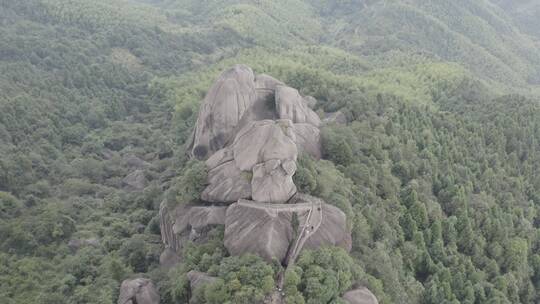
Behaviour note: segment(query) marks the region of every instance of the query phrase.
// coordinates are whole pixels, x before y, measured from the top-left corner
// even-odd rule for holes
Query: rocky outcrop
[[[208,178],[209,185],[205,188],[201,194],[201,198],[205,201],[219,203],[231,203],[243,198],[251,198],[251,181],[250,172],[240,170],[232,158],[231,160],[225,159],[224,163],[219,163],[215,166],[212,166],[213,159],[212,158],[207,161],[207,165],[209,168]],[[230,151],[227,149],[222,149],[217,153],[226,153],[223,151]]]
[[[318,159],[322,158],[322,146],[320,133],[320,129],[310,124],[302,123],[298,123],[294,124],[293,128],[295,136],[295,142],[297,146],[299,154],[301,153],[305,153],[312,156],[314,159]]]
[[[293,248],[293,241],[302,230],[307,230],[304,248],[315,249],[324,246],[338,246],[350,251],[351,247],[351,237],[347,227],[345,214],[336,207],[327,204],[318,198],[303,194],[296,194],[289,204],[274,204],[262,203],[246,200],[240,200],[228,207],[226,214],[225,229],[225,246],[232,255],[247,253],[257,254],[269,261],[273,259],[283,262]]]
[[[252,202],[253,201],[240,200],[239,202],[232,205],[227,209],[225,228],[225,236],[224,243],[226,247],[232,255],[239,255],[247,253],[257,254],[268,261],[275,259],[279,261],[284,260],[290,244],[293,239],[294,233],[291,223],[293,215],[292,211],[286,208],[281,208],[271,205]]]
[[[203,192],[201,196],[203,200],[211,202],[230,203],[238,200],[251,198],[256,201],[277,203],[287,201],[297,191],[292,179],[296,167],[295,163],[298,153],[294,131],[294,127],[289,120],[264,120],[251,122],[238,132],[231,146],[225,148],[217,152],[205,162],[209,170],[209,184]]]
[[[216,277],[209,276],[208,274],[201,272],[195,271],[191,270],[193,271],[189,271],[186,275],[190,283],[190,288],[192,292],[199,288],[204,286],[210,284],[214,283],[217,279]]]
[[[87,239],[72,239],[68,242],[68,246],[71,250],[75,252],[76,251],[83,247],[89,247],[87,246],[94,247],[99,247],[100,243],[98,239],[96,238],[89,238]]]
[[[120,288],[120,293],[119,298],[117,304],[159,304],[160,298],[157,290],[154,285],[150,280],[142,278],[138,278],[136,279],[123,281]]]
[[[327,124],[329,123],[332,124],[341,124],[343,125],[347,123],[347,118],[344,113],[340,111],[335,111],[337,112],[328,113],[326,114],[324,119],[323,122]]]
[[[310,237],[305,243],[304,248],[309,249],[317,249],[323,246],[336,246],[341,247],[348,251],[350,251],[352,247],[352,241],[350,232],[347,227],[346,214],[338,208],[334,206],[326,204],[322,204],[322,213],[323,215],[321,225]]]
[[[296,163],[292,160],[287,160],[283,161],[279,159],[272,159],[263,163],[255,165],[253,168],[252,187],[252,199],[257,202],[276,203],[285,202],[291,198],[296,193],[297,189],[292,178],[296,170]]]
[[[307,205],[311,204],[317,207],[317,214],[321,211],[321,217],[317,229],[313,229],[313,227],[307,227],[312,231],[309,238],[305,242],[304,248],[309,249],[316,249],[325,246],[336,246],[341,247],[350,252],[352,245],[351,235],[347,225],[346,214],[337,207],[325,203],[322,199],[306,194],[298,193],[288,202],[292,205]],[[305,225],[305,219],[300,216],[299,221],[301,226]],[[310,221],[315,223],[316,221]]]
[[[199,159],[205,159],[223,147],[231,137],[234,130],[238,124],[244,113],[252,104],[256,97],[255,82],[255,76],[251,68],[244,65],[237,65],[232,68],[222,73],[210,89],[202,103],[197,122],[192,145],[192,155]]]
[[[147,186],[148,182],[148,181],[144,173],[144,171],[139,169],[134,171],[126,176],[122,181],[126,190],[131,191],[141,191]]]
[[[237,65],[221,74],[208,93],[202,103],[192,141],[191,152],[193,157],[205,160],[208,171],[208,185],[201,194],[202,205],[181,205],[170,210],[162,204],[160,212],[162,238],[166,248],[161,257],[161,264],[170,265],[179,261],[179,254],[186,241],[205,242],[205,232],[217,225],[224,225],[224,244],[231,255],[256,254],[268,261],[276,260],[285,265],[293,265],[300,252],[306,248],[314,249],[324,246],[338,246],[351,250],[351,236],[347,226],[346,216],[342,211],[318,198],[298,193],[293,178],[297,168],[298,155],[303,152],[319,160],[322,155],[320,130],[321,118],[312,110],[318,102],[313,97],[303,96],[296,90],[265,74],[255,75],[248,66]],[[193,290],[216,279],[202,273],[190,272],[188,276]],[[326,121],[343,119],[340,115],[328,117]]]
[[[274,159],[296,161],[298,152],[295,142],[295,135],[293,132],[293,126],[290,120],[279,120],[275,121],[269,120],[256,121],[249,124],[238,133],[232,145],[233,157],[238,168],[243,171],[251,171],[255,165]]]
[[[166,200],[160,205],[160,225],[162,241],[166,249],[159,258],[162,265],[167,265],[174,264],[180,260],[178,255],[187,241],[201,242],[205,242],[206,233],[209,229],[218,225],[224,225],[225,221],[226,207],[220,206],[206,206],[180,205],[176,206],[171,212],[167,206]]]
[[[346,303],[353,304],[378,304],[378,301],[375,296],[371,291],[364,287],[362,287],[357,289],[351,290],[347,292],[343,295],[343,299]]]
[[[318,127],[321,122],[317,114],[311,110],[297,90],[286,86],[277,86],[275,94],[276,106],[279,118],[284,119],[288,119],[295,123],[308,123]]]

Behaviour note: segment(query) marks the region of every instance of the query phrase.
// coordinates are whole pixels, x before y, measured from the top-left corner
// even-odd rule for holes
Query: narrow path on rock
[[[303,203],[294,205],[280,204],[281,205],[288,206],[288,209],[296,211],[305,210],[309,204],[309,211],[301,231],[293,244],[291,252],[289,251],[285,259],[286,268],[278,274],[277,291],[273,294],[271,303],[282,303],[284,277],[287,270],[292,269],[296,261],[306,242],[320,227],[322,223],[323,217],[322,203],[319,199],[317,203]],[[279,296],[279,300],[275,298]]]

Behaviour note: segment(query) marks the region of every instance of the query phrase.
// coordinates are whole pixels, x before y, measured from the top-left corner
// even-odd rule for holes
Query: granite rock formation
[[[343,299],[346,303],[351,304],[377,304],[379,303],[377,299],[373,293],[365,287],[361,287],[361,288],[351,290],[347,292],[343,295]]]
[[[192,147],[192,152],[193,156],[199,159],[204,159],[223,147],[230,138],[233,132],[245,111],[250,107],[256,97],[255,82],[255,76],[251,68],[244,65],[237,65],[232,68],[222,73],[218,79],[212,86],[206,96],[201,106],[196,126]]]
[[[339,246],[347,250],[351,250],[351,237],[345,214],[337,207],[326,204],[322,199],[299,193],[293,180],[299,154],[306,153],[317,159],[321,158],[320,118],[312,109],[318,102],[312,97],[302,96],[298,91],[267,75],[255,75],[251,69],[244,65],[237,65],[221,74],[210,89],[201,106],[190,149],[192,157],[205,161],[208,171],[208,184],[201,194],[201,202],[197,205],[180,205],[170,209],[165,202],[161,205],[160,216],[162,239],[166,248],[160,260],[166,267],[179,261],[181,251],[186,241],[205,242],[205,233],[218,224],[224,226],[224,244],[231,255],[256,254],[268,261],[276,260],[287,266],[292,265],[303,248],[315,249],[324,246]],[[212,283],[215,279],[203,273],[190,272],[188,276],[193,290],[204,283]]]
[[[120,288],[120,293],[119,298],[117,304],[159,304],[160,298],[157,290],[154,285],[150,280],[142,278],[138,278],[136,279],[123,281]]]

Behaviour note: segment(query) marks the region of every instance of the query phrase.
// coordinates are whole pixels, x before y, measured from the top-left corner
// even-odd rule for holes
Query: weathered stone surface
[[[344,113],[340,111],[335,111],[337,112],[328,113],[326,114],[324,119],[323,122],[326,123],[343,124],[343,125],[347,123],[347,118]]]
[[[174,252],[178,254],[183,247],[186,241],[190,240],[195,241],[198,239],[204,239],[204,234],[207,230],[207,228],[218,225],[225,225],[226,206],[206,206],[180,205],[170,212],[164,200],[160,207],[160,224],[162,241],[166,248],[170,248]]]
[[[316,231],[310,235],[304,245],[304,249],[317,249],[324,246],[339,246],[350,252],[352,243],[351,234],[350,230],[347,227],[346,217],[345,213],[336,207],[325,203],[322,199],[305,194],[297,193],[289,202],[290,205],[302,205],[307,203],[311,203],[318,207],[319,205],[321,207],[322,217],[320,225]],[[300,226],[304,225],[305,219],[301,213],[298,216]]]
[[[292,160],[287,160],[283,162],[278,159],[272,159],[254,166],[253,170],[252,187],[252,199],[257,202],[276,203],[283,203],[290,199],[295,194],[297,190],[292,178],[296,170],[296,163]]]
[[[268,120],[264,120],[250,123],[237,134],[232,147],[234,156],[234,160],[238,168],[243,171],[251,171],[255,165],[272,159],[289,160],[296,160],[298,153],[295,141],[295,136],[293,130],[293,126],[290,120],[280,120],[276,121]]]
[[[122,181],[126,189],[126,190],[133,191],[140,191],[144,189],[148,183],[148,181],[145,175],[143,170],[136,170],[126,176]]]
[[[364,287],[356,289],[346,292],[343,296],[343,300],[348,303],[351,304],[378,304],[378,301],[375,296],[371,291]]]
[[[122,160],[125,166],[130,167],[136,169],[143,169],[151,166],[151,164],[136,156],[132,154],[127,154],[122,157]]]
[[[298,123],[299,124],[294,124],[294,128],[296,143],[299,153],[306,153],[310,155],[316,159],[322,159],[322,145],[321,141],[320,130],[316,127],[310,124]]]
[[[245,200],[240,200],[239,202],[228,206],[226,217],[224,242],[226,247],[232,255],[241,255],[247,253],[259,255],[268,261],[275,259],[282,261],[286,256],[289,245],[293,238],[293,229],[291,222],[293,212],[286,209],[277,209],[273,207],[275,205],[257,203]]]
[[[175,224],[173,226],[173,231],[178,234],[190,228],[197,229],[201,229],[208,226],[215,225],[224,225],[226,212],[227,207],[219,206],[187,206],[186,208],[182,208],[181,212],[177,207]]]
[[[251,190],[251,172],[243,172],[237,167],[235,162],[231,160],[217,166],[209,171],[208,176],[208,185],[201,194],[201,199],[208,202],[231,203],[243,198],[250,198],[252,194]]]
[[[234,134],[232,134],[246,110],[250,107],[256,98],[255,81],[255,77],[253,71],[248,67],[244,65],[237,65],[221,74],[212,86],[206,96],[202,104],[199,114],[192,145],[192,152],[193,156],[199,159],[204,159],[211,155],[216,151],[224,147]]]
[[[343,211],[336,207],[328,204],[322,204],[322,210],[323,214],[321,226],[310,237],[306,242],[304,248],[311,249],[317,249],[324,246],[336,246],[341,247],[348,251],[351,251],[352,244],[351,233],[347,227],[346,216]]]
[[[162,242],[165,246],[165,248],[170,248],[176,252],[180,248],[178,239],[177,235],[173,232],[173,226],[175,222],[175,217],[173,212],[171,212],[167,206],[167,201],[165,200],[161,202],[160,207],[159,215],[160,219],[160,230],[161,234]]]
[[[205,273],[192,270],[187,273],[187,277],[190,282],[190,287],[192,291],[196,290],[196,289],[205,285],[214,283],[217,279],[216,277],[209,276],[209,275]]]
[[[230,203],[242,199],[253,198],[257,201],[284,202],[297,191],[292,180],[295,169],[290,172],[284,171],[282,166],[275,166],[269,169],[271,165],[278,161],[289,169],[292,169],[298,153],[295,141],[294,127],[290,120],[263,120],[249,122],[237,135],[231,146],[218,151],[207,160],[206,164],[209,169],[208,180],[209,184],[201,195],[202,200],[210,202]],[[253,181],[252,176],[256,176],[258,178]],[[273,161],[265,166],[267,161]]]
[[[93,247],[97,247],[101,244],[97,238],[89,238],[87,239],[73,239],[68,242],[68,246],[72,251],[76,251],[83,247],[89,246]]]
[[[276,87],[279,85],[284,85],[284,83],[278,80],[273,77],[266,74],[260,74],[255,76],[255,85],[256,89],[260,90],[260,89],[264,90],[275,91]]]
[[[288,119],[295,123],[308,123],[318,127],[321,123],[320,119],[316,113],[308,107],[303,98],[296,89],[285,86],[277,86],[275,92],[276,108],[279,118],[284,119]]]
[[[317,102],[317,101],[314,97],[310,96],[304,96],[303,99],[304,103],[310,108],[312,109],[316,106]]]
[[[117,304],[159,304],[160,298],[154,285],[150,280],[142,278],[138,278],[136,279],[123,281],[120,288],[120,293],[119,298]]]

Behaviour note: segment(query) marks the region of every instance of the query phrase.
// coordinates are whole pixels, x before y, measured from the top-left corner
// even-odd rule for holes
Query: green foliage
[[[23,207],[21,202],[15,197],[9,193],[5,192],[0,192],[0,219],[6,219],[11,218],[17,216],[21,212],[22,208]]]
[[[195,160],[191,160],[191,161],[187,163],[181,176],[179,176],[177,181],[175,190],[177,194],[176,201],[182,204],[186,204],[200,200],[200,196],[207,184],[207,175],[208,175],[206,166],[204,162]]]
[[[322,127],[324,160],[317,161],[301,155],[294,180],[300,191],[320,197],[346,212],[353,236],[353,250],[350,256],[334,248],[304,253],[296,268],[285,275],[287,303],[340,303],[339,295],[356,283],[369,287],[382,303],[535,303],[539,302],[540,266],[538,234],[540,111],[538,104],[539,65],[537,7],[526,1],[393,1],[365,0],[321,1],[213,1],[171,0],[140,1],[24,0],[0,2],[0,89],[0,297],[7,303],[115,303],[120,282],[135,272],[144,271],[156,281],[164,304],[187,303],[189,292],[185,273],[192,269],[218,276],[220,280],[192,297],[204,303],[251,303],[272,291],[276,270],[256,257],[227,257],[221,228],[211,231],[208,243],[186,245],[183,263],[166,274],[157,269],[159,246],[158,207],[166,190],[180,203],[196,202],[207,178],[204,163],[187,162],[184,149],[194,125],[200,101],[219,72],[237,63],[247,63],[258,73],[267,73],[318,99],[316,111],[343,111],[349,123]],[[122,179],[136,169],[142,170],[150,185],[140,193],[125,190]],[[71,248],[70,241],[97,239],[97,244]]]
[[[284,289],[287,297],[298,303],[303,303],[298,293],[298,287],[304,296],[306,303],[329,303],[333,301],[338,301],[339,296],[350,288],[355,281],[360,279],[361,271],[347,252],[340,248],[323,248],[316,251],[304,251],[301,255],[293,272],[286,273]]]

